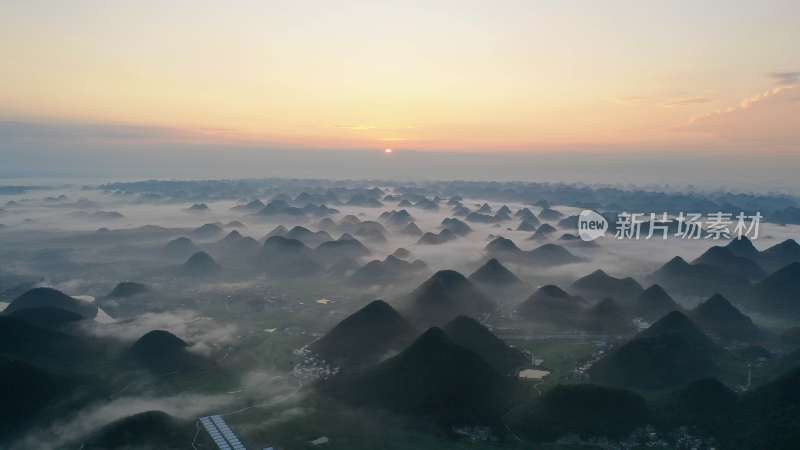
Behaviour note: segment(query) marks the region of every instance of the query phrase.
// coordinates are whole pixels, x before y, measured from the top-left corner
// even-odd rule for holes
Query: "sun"
[[[389,154],[393,153],[393,150],[390,148],[385,148],[384,151],[385,154]]]

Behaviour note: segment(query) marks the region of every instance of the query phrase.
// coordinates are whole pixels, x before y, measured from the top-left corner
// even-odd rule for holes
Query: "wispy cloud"
[[[699,104],[703,104],[708,103],[713,101],[713,99],[707,97],[697,96],[692,97],[687,97],[672,99],[665,101],[661,105],[665,107],[674,107],[687,106]]]
[[[632,105],[641,104],[647,101],[647,97],[639,96],[625,96],[621,97],[618,97],[611,100],[615,103],[625,105]]]
[[[692,117],[689,122],[693,123],[726,114],[734,113],[738,111],[747,110],[760,103],[777,96],[785,92],[790,91],[800,86],[780,86],[768,90],[743,100],[736,106],[732,106],[725,109],[719,109],[712,112]]]
[[[376,126],[366,125],[335,125],[335,127],[341,129],[345,129],[353,131],[364,131],[377,129],[377,127]]]
[[[768,74],[768,77],[774,80],[777,84],[782,85],[787,85],[800,84],[800,71],[793,72],[773,72]]]

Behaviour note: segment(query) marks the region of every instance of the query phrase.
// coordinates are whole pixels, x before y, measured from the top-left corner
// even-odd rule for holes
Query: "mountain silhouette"
[[[192,240],[187,237],[179,237],[168,242],[162,252],[167,256],[178,259],[184,259],[188,257],[199,250]]]
[[[527,240],[535,240],[539,241],[546,240],[554,233],[557,231],[552,225],[545,223],[539,226],[536,230]]]
[[[465,236],[473,231],[469,225],[462,221],[456,218],[446,218],[441,222],[441,226],[445,229],[449,230],[453,233],[460,236]]]
[[[457,239],[457,235],[448,229],[446,227],[437,234],[431,232],[427,232],[423,234],[420,238],[417,243],[419,245],[440,245],[451,241]]]
[[[614,298],[626,304],[638,297],[644,290],[640,284],[634,279],[629,277],[623,278],[618,278],[608,275],[604,270],[597,270],[575,281],[572,285],[575,292],[589,299],[598,300],[605,298]]]
[[[796,319],[800,317],[800,281],[800,263],[795,262],[788,265],[768,276],[753,287],[752,298],[748,304],[751,309],[762,313]]]
[[[713,246],[691,263],[693,264],[705,264],[717,268],[720,272],[741,278],[752,280],[758,280],[763,278],[766,274],[764,270],[754,261],[745,257],[737,256],[727,247]]]
[[[672,311],[681,311],[682,309],[668,293],[659,284],[654,284],[642,292],[631,304],[631,309],[633,314],[646,320],[651,322],[660,318]]]
[[[107,296],[111,298],[126,298],[149,292],[151,288],[147,285],[142,283],[128,281],[124,281],[117,284]]]
[[[86,441],[82,443],[81,448],[87,450],[100,450],[144,448],[177,449],[184,447],[187,441],[191,442],[196,430],[194,424],[182,421],[164,412],[154,410],[137,413],[114,421],[93,432]]]
[[[416,225],[417,224],[413,222],[411,223],[410,223],[405,227],[401,230],[401,234],[407,235],[410,236],[421,236],[423,233],[421,229]]]
[[[204,224],[191,232],[192,236],[198,239],[209,239],[217,237],[223,233],[222,227],[217,224]]]
[[[416,323],[439,325],[447,322],[460,315],[479,317],[496,311],[496,304],[460,273],[450,270],[443,270],[436,273],[408,295],[409,317]]]
[[[627,390],[589,384],[574,384],[572,385],[558,385],[548,391],[541,397],[530,401],[511,413],[509,418],[514,432],[534,442],[543,442],[554,441],[566,435],[578,435],[586,438],[602,436],[619,439],[628,435],[634,430],[643,426],[649,422],[651,415],[645,399],[638,395]]]
[[[209,254],[203,251],[199,251],[194,254],[183,264],[182,269],[183,273],[192,276],[207,276],[216,274],[220,272],[222,268]]]
[[[614,299],[606,298],[586,310],[583,317],[583,329],[591,333],[600,334],[627,334],[632,333],[636,330],[633,325],[632,318],[628,311],[619,305]]]
[[[528,298],[517,307],[517,314],[525,319],[537,322],[555,324],[561,326],[576,326],[580,323],[584,310],[588,307],[588,303],[581,297],[571,295],[555,285],[545,285],[537,290]]]
[[[493,287],[508,288],[522,284],[522,281],[495,258],[491,258],[483,265],[468,277],[470,281],[481,284]]]
[[[473,352],[453,342],[444,331],[438,328],[431,328],[414,341],[410,346],[397,355],[362,373],[351,377],[341,377],[322,386],[324,391],[351,404],[371,406],[409,415],[444,426],[478,424],[485,425],[497,424],[499,418],[508,408],[513,383],[499,374],[486,362]]]
[[[264,204],[260,199],[255,199],[245,204],[237,205],[230,209],[234,211],[254,213],[264,208]]]
[[[760,257],[760,253],[753,244],[751,240],[746,236],[741,236],[743,237],[731,240],[725,247],[735,255],[740,257],[747,258],[753,261],[757,261]]]
[[[51,308],[63,310],[80,316],[83,318],[94,318],[97,313],[97,305],[93,302],[85,302],[69,296],[58,290],[45,287],[40,287],[31,289],[14,299],[6,308],[2,313],[9,315],[24,309],[30,309]]]
[[[340,240],[324,242],[314,249],[313,254],[316,259],[326,264],[330,264],[343,259],[356,259],[368,256],[372,252],[358,240],[356,238]]]
[[[520,223],[516,229],[518,231],[527,231],[529,232],[536,231],[540,225],[538,222],[531,221],[526,219],[521,222]]]
[[[795,239],[786,239],[780,243],[768,248],[761,252],[759,261],[768,272],[773,272],[792,263],[800,262],[800,245]]]
[[[174,372],[201,370],[210,368],[214,365],[204,358],[188,351],[188,344],[184,341],[170,332],[162,330],[152,330],[141,337],[127,350],[127,358],[155,373],[164,374]]]
[[[539,213],[538,217],[539,219],[549,221],[556,221],[561,219],[564,215],[556,210],[549,208],[545,208]]]
[[[423,275],[429,273],[427,265],[422,260],[417,260],[410,262],[400,259],[392,255],[388,255],[383,261],[379,260],[374,260],[369,262],[357,270],[352,275],[349,280],[353,283],[363,285],[381,285]]]
[[[761,331],[750,318],[742,313],[726,299],[722,295],[716,294],[693,309],[690,315],[695,322],[708,332],[724,339],[743,341],[752,341],[764,337]]]
[[[446,334],[455,343],[473,352],[482,358],[500,374],[516,375],[519,369],[530,363],[530,357],[518,349],[511,347],[493,333],[485,326],[473,319],[465,316],[458,316],[443,327]]]
[[[680,257],[676,256],[653,273],[649,278],[654,282],[659,284],[670,291],[688,295],[709,296],[719,292],[731,298],[737,298],[749,291],[750,285],[747,279],[722,272],[718,268],[702,263],[690,264]]]
[[[268,274],[279,277],[305,277],[317,275],[323,271],[322,266],[313,258],[311,249],[298,240],[286,238],[281,236],[273,236],[266,240],[262,248],[260,258],[262,268],[267,271]]]
[[[309,345],[309,350],[330,364],[347,369],[357,368],[367,364],[374,363],[393,352],[397,352],[402,349],[413,340],[415,333],[413,327],[396,311],[388,304],[381,300],[375,300],[343,320],[321,338]]]
[[[331,235],[324,231],[313,232],[305,227],[299,226],[295,226],[282,236],[288,239],[294,239],[299,241],[310,247],[315,247],[325,242],[334,240]]]
[[[705,377],[716,376],[719,372],[717,361],[724,351],[715,344],[682,312],[673,311],[625,343],[616,348],[592,365],[588,372],[592,380],[606,384],[646,390],[655,389],[674,388]]]

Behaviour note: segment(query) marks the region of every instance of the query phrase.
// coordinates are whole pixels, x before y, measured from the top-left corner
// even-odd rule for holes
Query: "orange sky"
[[[305,148],[383,148],[461,151],[591,149],[734,149],[741,152],[800,150],[800,56],[795,47],[800,38],[794,1],[773,1],[743,6],[725,2],[608,2],[465,1],[387,2],[345,0],[338,2],[255,1],[225,2],[78,2],[7,2],[0,6],[0,56],[0,121],[117,124],[170,129],[175,138]]]

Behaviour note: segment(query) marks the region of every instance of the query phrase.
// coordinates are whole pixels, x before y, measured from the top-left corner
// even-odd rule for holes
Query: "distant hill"
[[[701,328],[714,335],[727,340],[748,341],[758,340],[764,337],[764,333],[756,326],[750,318],[742,313],[726,299],[722,295],[716,294],[693,309],[690,314],[692,318]]]
[[[613,298],[625,303],[630,303],[645,291],[640,284],[634,279],[629,277],[623,278],[617,278],[609,275],[602,270],[597,270],[575,281],[572,286],[576,293],[581,295],[589,299],[598,300],[605,298]]]
[[[441,222],[441,227],[449,230],[453,233],[460,236],[465,236],[472,232],[472,228],[464,222],[456,218],[446,218]]]
[[[260,199],[255,199],[245,204],[237,205],[230,209],[234,211],[243,212],[254,213],[264,208],[264,204]]]
[[[521,222],[528,222],[537,226],[541,223],[532,211],[528,208],[520,208],[513,216],[521,220]]]
[[[189,422],[182,421],[163,412],[154,410],[139,413],[114,421],[94,432],[88,438],[80,447],[85,450],[142,449],[148,448],[170,450],[184,449],[195,434],[195,425]]]
[[[55,409],[59,402],[77,394],[76,390],[79,386],[79,381],[69,376],[59,375],[16,359],[12,359],[0,356],[0,396],[3,400],[4,407],[0,409],[0,441],[11,442],[13,437],[19,437],[22,432],[35,425],[40,425],[45,421],[45,417],[51,418],[48,409]]]
[[[338,323],[335,327],[308,347],[311,352],[331,364],[346,369],[351,369],[374,363],[387,356],[404,348],[415,336],[414,327],[388,304],[381,300],[375,300]]]
[[[151,288],[147,285],[142,283],[128,281],[124,281],[117,284],[107,296],[111,298],[125,298],[149,292]]]
[[[735,392],[715,378],[702,378],[663,396],[657,400],[655,408],[658,412],[658,421],[671,428],[689,425],[706,434],[717,435],[723,433],[728,424],[730,414],[737,407],[738,397]]]
[[[389,255],[383,261],[379,260],[374,260],[357,269],[350,277],[350,282],[361,285],[380,285],[408,279],[429,274],[430,272],[426,264],[422,260],[417,260],[410,262],[400,259],[393,255]]]
[[[167,256],[172,258],[183,259],[188,257],[199,250],[192,240],[187,237],[179,237],[168,242],[162,252]]]
[[[659,284],[671,292],[700,296],[709,296],[715,293],[721,293],[727,297],[737,299],[749,291],[750,285],[749,281],[745,278],[738,277],[724,272],[715,267],[702,263],[690,264],[681,257],[675,257],[654,272],[650,277],[651,281]]]
[[[450,270],[443,270],[436,273],[412,292],[408,296],[409,317],[416,323],[437,325],[444,324],[460,315],[478,317],[495,312],[496,304],[471,282],[458,272]]]
[[[502,237],[496,237],[484,247],[485,252],[491,257],[497,258],[501,260],[515,261],[519,261],[523,260],[525,256],[525,252],[518,247],[512,240]]]
[[[538,322],[555,324],[561,326],[579,326],[584,310],[588,307],[588,303],[582,297],[570,295],[556,285],[546,285],[536,291],[517,308],[517,314],[526,319]]]
[[[545,208],[539,213],[538,217],[539,219],[549,221],[556,221],[561,219],[565,216],[560,212],[550,208]]]
[[[790,450],[800,448],[800,377],[800,368],[795,368],[774,380],[744,394],[727,427],[720,435],[721,447],[737,450],[752,449]]]
[[[437,233],[427,232],[423,234],[417,242],[418,245],[437,245],[444,244],[451,241],[455,240],[458,236],[447,228],[446,228]]]
[[[794,239],[787,239],[761,252],[759,259],[759,263],[770,273],[788,265],[793,263],[800,262],[800,244]]]
[[[545,223],[539,226],[536,230],[534,234],[529,237],[528,240],[535,240],[540,241],[549,239],[557,230],[556,228],[549,224]]]
[[[209,254],[203,251],[199,251],[194,254],[183,264],[182,269],[184,274],[192,276],[207,276],[214,275],[220,272],[222,268]]]
[[[49,329],[58,329],[70,323],[79,321],[85,319],[80,315],[64,309],[53,307],[37,307],[35,308],[23,308],[7,314],[8,316],[25,322],[38,327]]]
[[[491,258],[483,265],[469,276],[469,280],[476,283],[494,287],[509,288],[522,284],[522,281],[512,272],[503,265],[495,258]]]
[[[744,278],[750,280],[758,280],[766,276],[766,273],[757,262],[748,258],[736,255],[728,247],[712,246],[698,258],[691,263],[694,264],[705,264],[717,268],[720,272],[734,276]]]
[[[635,393],[625,390],[589,384],[577,384],[575,385],[559,385],[548,391],[540,398],[532,400],[511,413],[509,418],[511,427],[514,432],[536,442],[554,441],[566,435],[573,434],[586,438],[597,437],[621,438],[649,422],[651,416],[650,411],[644,399]]]
[[[562,265],[571,264],[583,261],[583,259],[573,254],[560,245],[552,244],[545,244],[527,252],[523,260],[526,264],[542,267],[553,267]]]
[[[75,336],[41,326],[41,316],[37,313],[46,311],[45,307],[19,310],[9,315],[0,314],[0,355],[16,359],[20,359],[37,366],[44,368],[79,370],[88,370],[96,359],[101,358],[114,348],[109,342],[86,338],[82,336]],[[38,314],[34,321],[25,314]],[[62,310],[58,311],[62,314],[66,312]],[[18,313],[23,317],[15,317]]]
[[[760,253],[756,248],[748,237],[742,236],[741,238],[733,239],[725,246],[730,252],[739,257],[747,258],[753,261],[757,261],[760,257]]]
[[[800,318],[800,263],[795,262],[788,265],[768,276],[753,287],[752,298],[748,304],[752,310],[771,315],[794,318]]]
[[[601,334],[620,334],[624,335],[631,334],[636,331],[632,321],[632,317],[627,310],[620,306],[614,299],[607,298],[588,308],[583,315],[582,324],[583,329],[590,333]]]
[[[414,218],[406,209],[397,210],[387,211],[381,214],[380,218],[388,225],[393,227],[396,229],[400,229],[414,222]]]
[[[217,224],[204,224],[191,232],[192,236],[198,239],[210,239],[215,238],[222,234],[223,230],[221,226]]]
[[[616,386],[640,389],[660,389],[677,387],[702,378],[717,375],[719,371],[716,360],[724,351],[716,345],[682,312],[673,311],[637,335],[632,339],[616,348],[590,367],[589,374],[593,381]]]
[[[421,236],[423,233],[421,229],[416,225],[417,224],[413,222],[411,223],[410,223],[401,230],[401,234],[404,234],[410,236]]]
[[[314,259],[311,249],[298,240],[288,238],[280,236],[272,236],[266,240],[261,250],[260,261],[261,267],[270,275],[278,277],[306,277],[318,275],[323,271],[322,265]]]
[[[338,239],[340,240],[324,242],[317,247],[313,252],[314,258],[325,264],[330,264],[343,259],[357,259],[370,255],[370,250],[357,239]]]
[[[54,308],[64,310],[71,313],[79,315],[84,318],[94,318],[97,313],[97,305],[93,302],[86,302],[69,296],[58,290],[45,287],[31,289],[14,299],[3,312],[3,314],[12,314],[23,309],[42,308]]]
[[[322,386],[323,390],[329,394],[355,405],[367,405],[414,416],[419,419],[446,426],[469,424],[493,425],[499,423],[499,417],[507,410],[513,385],[511,380],[501,376],[486,362],[474,353],[456,344],[440,328],[430,328],[401,353],[358,375],[338,378]]]
[[[631,304],[631,311],[636,316],[651,322],[660,318],[672,311],[681,311],[682,307],[676,303],[674,299],[658,284],[654,284],[642,292]]]
[[[473,352],[482,358],[500,374],[516,375],[519,369],[530,363],[530,357],[518,349],[511,347],[495,335],[485,326],[473,319],[465,316],[459,316],[445,325],[443,329],[453,342]]]
[[[283,237],[290,239],[294,239],[304,243],[306,246],[315,247],[325,242],[334,240],[331,235],[324,231],[313,232],[305,227],[300,226],[296,226],[284,233]]]
[[[154,330],[147,333],[137,340],[128,350],[127,357],[132,361],[155,373],[161,374],[208,369],[213,367],[213,363],[200,356],[188,351],[188,344],[170,332],[162,330]]]

